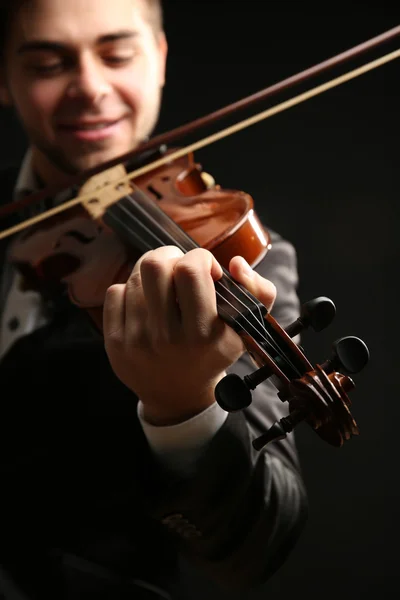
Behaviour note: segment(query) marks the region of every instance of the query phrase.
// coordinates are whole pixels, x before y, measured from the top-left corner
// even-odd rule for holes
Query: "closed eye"
[[[36,73],[45,75],[48,74],[54,74],[61,71],[64,67],[65,65],[62,63],[52,63],[54,64],[38,65],[34,65],[31,67]]]
[[[129,62],[135,57],[132,53],[131,55],[123,56],[108,56],[102,59],[111,64],[125,64]]]

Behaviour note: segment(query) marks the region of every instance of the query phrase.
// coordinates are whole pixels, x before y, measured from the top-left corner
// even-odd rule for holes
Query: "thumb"
[[[265,305],[269,312],[272,308],[276,297],[276,286],[269,280],[263,277],[253,270],[244,258],[240,256],[232,258],[229,265],[229,270],[231,275],[236,281],[242,285],[261,302]]]

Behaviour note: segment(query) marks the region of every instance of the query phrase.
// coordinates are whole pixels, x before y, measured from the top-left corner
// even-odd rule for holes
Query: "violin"
[[[257,369],[243,378],[233,374],[226,375],[215,388],[215,400],[228,412],[243,410],[252,403],[251,391],[268,378],[277,387],[279,399],[288,403],[289,414],[252,442],[257,451],[274,440],[284,438],[301,422],[305,422],[327,443],[338,447],[360,431],[350,411],[349,393],[355,386],[352,375],[361,371],[369,361],[369,350],[362,340],[351,335],[334,341],[332,356],[320,364],[313,365],[293,338],[309,327],[317,332],[327,327],[335,316],[335,305],[329,298],[319,297],[305,303],[297,320],[283,329],[262,304],[230,276],[227,265],[233,256],[240,255],[254,268],[271,248],[271,240],[255,212],[253,197],[242,191],[222,189],[194,158],[194,150],[227,135],[400,56],[399,50],[271,109],[188,147],[169,149],[166,143],[252,103],[263,99],[396,37],[400,32],[398,27],[355,48],[269,88],[256,95],[148,142],[132,153],[71,179],[71,186],[66,190],[48,188],[0,209],[0,218],[24,209],[48,197],[55,205],[50,210],[19,222],[0,233],[0,239],[23,231],[10,246],[9,259],[22,273],[27,284],[44,293],[60,285],[65,286],[72,302],[87,311],[100,331],[102,327],[102,308],[107,288],[112,284],[126,281],[135,263],[143,252],[165,245],[175,245],[185,253],[200,246],[212,252],[223,268],[223,276],[214,283],[219,316],[241,336],[245,347]]]

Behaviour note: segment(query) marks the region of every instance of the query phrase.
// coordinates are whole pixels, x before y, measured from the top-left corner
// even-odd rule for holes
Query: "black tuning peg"
[[[326,297],[321,296],[307,302],[302,305],[299,318],[285,329],[286,333],[292,338],[299,334],[299,333],[310,326],[314,331],[319,332],[328,326],[332,321],[336,313],[336,308],[332,300]]]
[[[284,417],[274,423],[267,432],[252,441],[253,448],[260,451],[263,447],[271,442],[286,438],[288,433],[290,433],[294,428],[296,426],[306,418],[306,413],[302,410],[299,409],[295,410],[286,417]]]
[[[252,373],[244,376],[243,380],[238,374],[229,374],[219,381],[215,389],[215,397],[219,405],[228,412],[232,412],[240,410],[250,405],[252,401],[251,390],[255,389],[258,385],[272,375],[272,372],[268,366],[263,366]]]
[[[354,336],[349,336],[338,339],[332,345],[332,357],[321,366],[326,373],[330,373],[334,371],[339,371],[345,375],[349,375],[360,372],[368,362],[370,357],[369,349],[361,339]]]
[[[229,374],[220,380],[215,389],[215,398],[219,405],[227,412],[234,412],[245,408],[250,405],[252,401],[252,397],[250,389],[246,384],[245,381],[235,374]]]

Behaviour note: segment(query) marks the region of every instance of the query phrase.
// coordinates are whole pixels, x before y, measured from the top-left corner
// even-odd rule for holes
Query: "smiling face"
[[[66,173],[71,174],[84,171],[131,151],[151,133],[157,121],[164,82],[167,45],[163,32],[155,30],[146,0],[25,0],[12,21],[12,26],[5,51],[4,73],[1,94],[3,102],[14,106],[31,143],[35,167],[45,181],[53,181]]]

